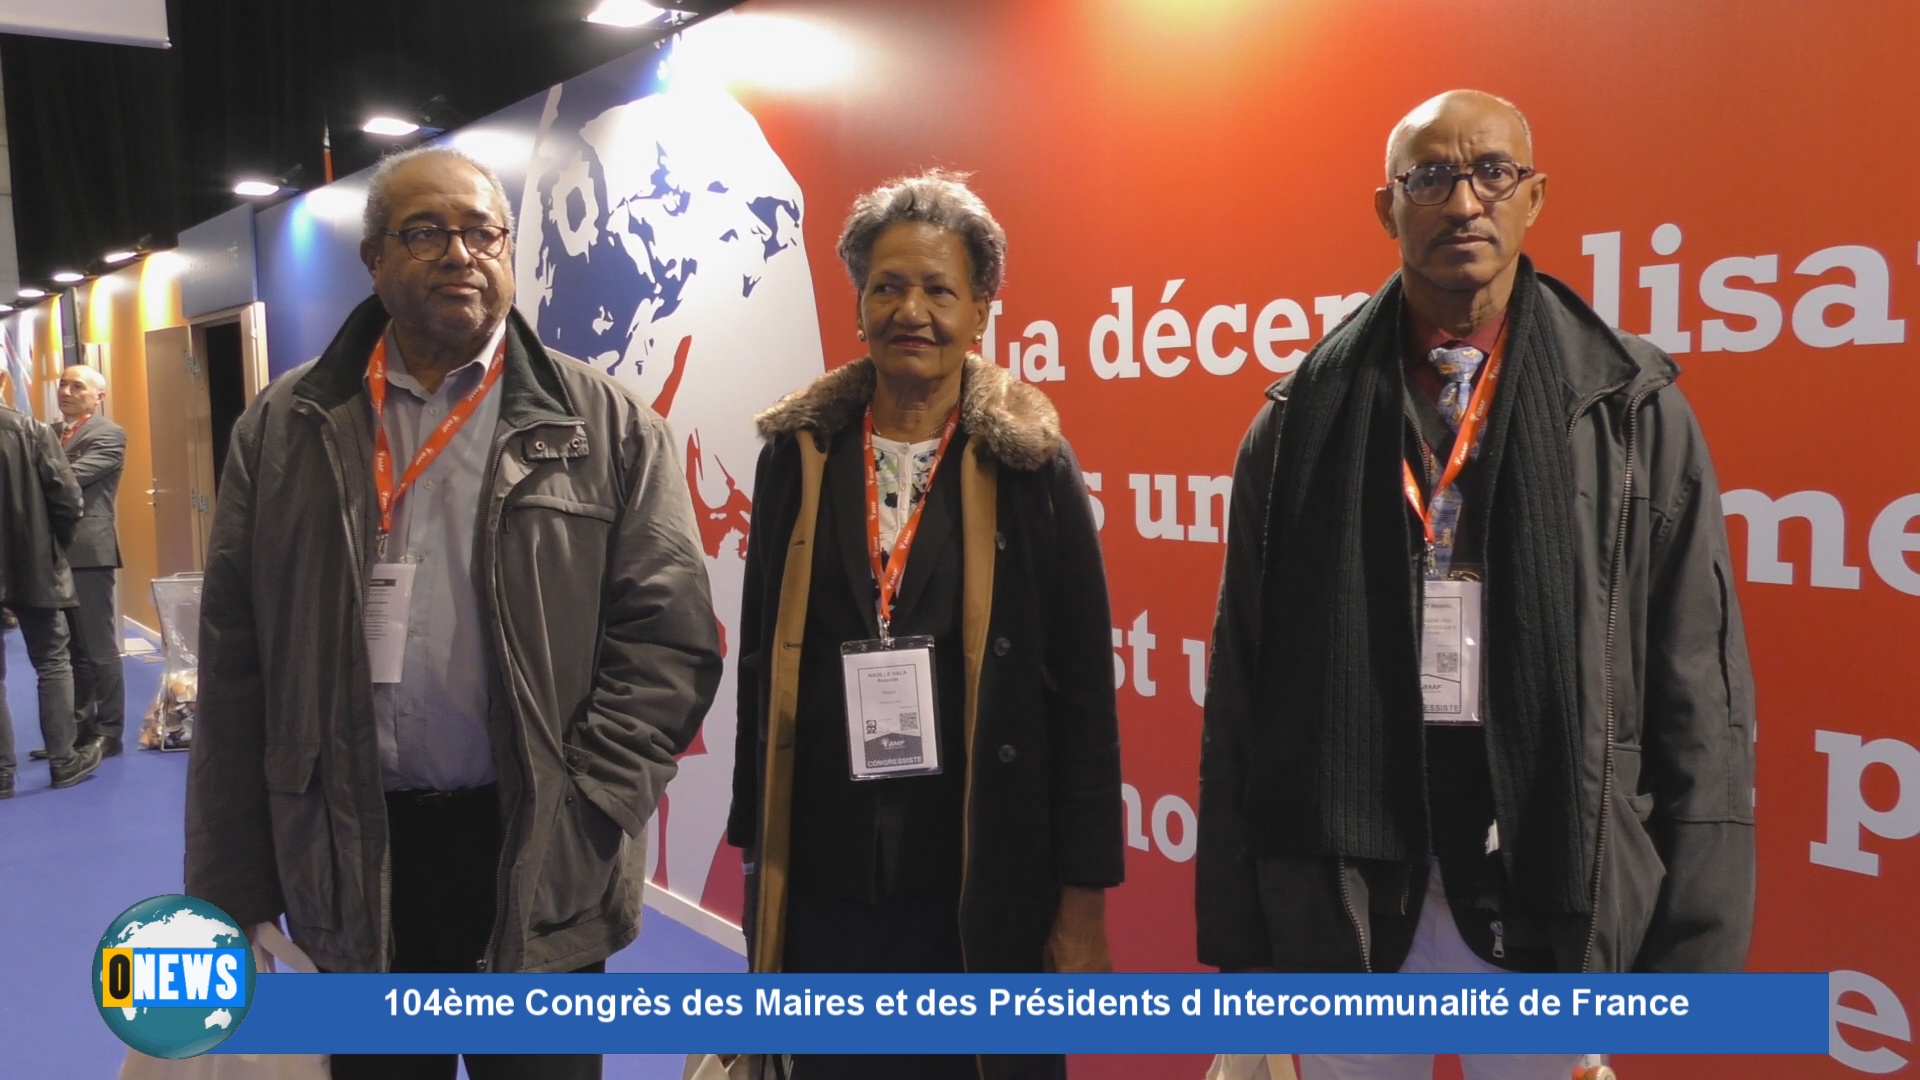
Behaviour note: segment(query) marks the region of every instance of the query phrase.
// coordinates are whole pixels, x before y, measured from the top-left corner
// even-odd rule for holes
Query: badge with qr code
[[[1421,679],[1423,711],[1427,724],[1477,726],[1483,722],[1480,693],[1482,654],[1483,583],[1476,580],[1425,580],[1421,648]]]
[[[911,775],[927,775],[940,773],[932,637],[913,637],[847,642],[841,647],[847,711],[850,776],[857,781]]]

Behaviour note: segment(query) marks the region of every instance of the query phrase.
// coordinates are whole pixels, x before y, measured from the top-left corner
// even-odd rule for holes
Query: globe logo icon
[[[91,971],[94,998],[109,1029],[130,1048],[156,1058],[184,1058],[206,1053],[223,1043],[241,1023],[253,996],[256,973],[252,953],[242,928],[216,906],[186,895],[172,894],[149,898],[127,909],[106,929],[95,951]]]

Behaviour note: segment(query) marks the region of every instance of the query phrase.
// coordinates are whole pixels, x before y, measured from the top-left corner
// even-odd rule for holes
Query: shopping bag
[[[1292,1055],[1224,1054],[1215,1057],[1205,1080],[1298,1080]]]
[[[175,1060],[152,1058],[130,1049],[119,1073],[119,1080],[331,1080],[325,1055],[211,1055]]]
[[[119,1080],[331,1080],[327,1055],[209,1055],[179,1060],[154,1058],[130,1049],[119,1072]],[[257,970],[263,974],[276,972],[276,962],[289,971],[308,974],[318,971],[312,960],[281,931],[277,924],[263,923],[254,928],[254,947]]]
[[[785,1080],[790,1071],[787,1059],[780,1055],[749,1054],[733,1055],[709,1054],[692,1054],[687,1059],[682,1080]]]

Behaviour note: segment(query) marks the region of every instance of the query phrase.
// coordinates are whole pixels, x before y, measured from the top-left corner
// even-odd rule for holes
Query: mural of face
[[[804,206],[801,189],[748,112],[722,90],[672,91],[595,101],[567,86],[549,92],[520,208],[519,304],[549,346],[590,362],[628,385],[670,421],[681,442],[728,659],[716,706],[662,806],[648,847],[649,875],[687,900],[702,901],[712,866],[728,867],[738,893],[737,855],[722,840],[730,800],[734,734],[730,713],[752,477],[760,445],[751,418],[762,407],[825,370],[811,276],[801,234]]]

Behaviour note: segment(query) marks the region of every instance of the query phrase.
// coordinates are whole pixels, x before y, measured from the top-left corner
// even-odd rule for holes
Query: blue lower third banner
[[[1663,1053],[1824,1054],[1828,1048],[1828,988],[1825,974],[1527,976],[1363,975],[813,975],[422,975],[263,975],[244,1023],[220,1053],[1159,1053]]]

